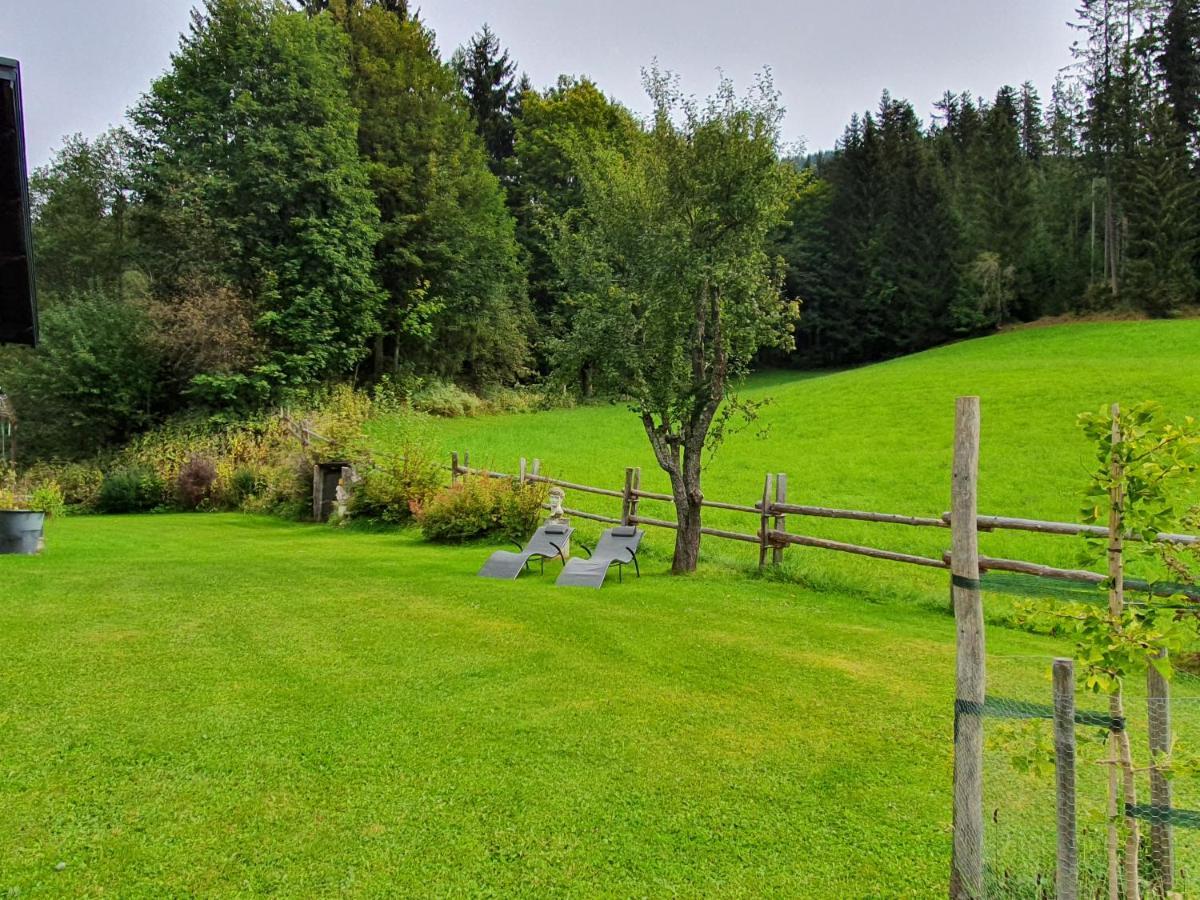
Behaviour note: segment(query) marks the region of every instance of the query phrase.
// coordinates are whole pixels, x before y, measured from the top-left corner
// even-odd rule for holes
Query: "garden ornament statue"
[[[565,519],[563,504],[565,497],[565,493],[561,487],[553,486],[549,491],[550,519],[555,520]]]

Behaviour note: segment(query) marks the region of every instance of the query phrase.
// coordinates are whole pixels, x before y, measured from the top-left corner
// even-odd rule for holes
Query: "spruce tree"
[[[1155,108],[1147,119],[1147,138],[1132,162],[1131,188],[1127,194],[1127,208],[1130,225],[1127,272],[1128,292],[1136,304],[1154,316],[1167,316],[1196,301],[1197,281],[1194,265],[1200,244],[1198,209],[1200,205],[1200,186],[1190,169],[1190,160],[1183,136],[1178,133],[1173,107],[1164,103]]]
[[[490,159],[493,172],[499,175],[503,174],[506,160],[513,155],[515,131],[513,120],[514,109],[520,101],[515,79],[517,67],[486,22],[479,32],[453,55],[452,62]]]
[[[1170,106],[1177,133],[1184,137],[1194,158],[1200,155],[1200,7],[1195,0],[1167,0],[1168,6],[1163,29],[1162,49],[1157,61],[1160,67],[1167,100]]]

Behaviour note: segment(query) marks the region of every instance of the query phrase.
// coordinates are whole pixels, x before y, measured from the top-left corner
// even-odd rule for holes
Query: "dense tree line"
[[[557,376],[582,394],[604,389],[608,374],[596,349],[617,338],[587,298],[598,271],[562,249],[564,234],[597,234],[586,201],[601,196],[594,171],[629,172],[656,132],[587,79],[567,76],[538,91],[488,26],[447,56],[406,0],[204,0],[166,71],[130,112],[128,127],[94,138],[71,137],[33,179],[38,286],[46,316],[44,349],[5,352],[0,381],[22,413],[26,445],[46,455],[87,451],[182,410],[232,415],[340,380],[443,378],[474,388]],[[909,102],[884,94],[877,109],[852,119],[836,149],[793,161],[798,173],[788,214],[771,241],[785,265],[778,309],[803,301],[793,352],[770,349],[772,363],[832,364],[883,358],[1040,316],[1125,306],[1170,316],[1196,303],[1200,174],[1200,6],[1193,0],[1081,0],[1074,66],[1044,102],[1031,84],[1003,88],[991,99],[947,91],[927,124]]]
[[[1200,99],[1200,5],[1193,0],[1083,0],[1078,12],[1075,66],[1057,82],[1045,106],[1032,84],[1002,88],[990,99],[949,91],[937,104],[933,124],[923,128],[910,104],[884,94],[877,111],[852,119],[835,153],[798,162],[816,181],[798,202],[779,247],[789,262],[788,287],[805,300],[796,359],[808,363],[856,362],[900,354],[1013,321],[1125,306],[1156,316],[1175,315],[1197,302]]]

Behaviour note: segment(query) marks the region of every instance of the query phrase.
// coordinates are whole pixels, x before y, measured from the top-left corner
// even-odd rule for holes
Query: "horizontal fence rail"
[[[947,530],[953,525],[950,512],[934,517],[789,503],[777,498],[786,490],[786,475],[767,476],[763,499],[749,505],[704,499],[703,508],[753,515],[760,521],[754,533],[702,526],[702,536],[757,545],[761,547],[760,563],[765,564],[768,549],[774,551],[773,561],[779,563],[783,548],[795,545],[940,570],[951,569],[951,551],[937,558],[795,533],[786,529],[786,517],[829,519]],[[628,468],[624,490],[600,487],[547,476],[540,473],[540,460],[534,459],[531,469],[522,458],[518,475],[469,466],[469,455],[453,454],[449,468],[453,478],[472,476],[545,484],[573,491],[622,501],[620,517],[563,506],[563,514],[605,524],[642,526],[677,531],[676,521],[642,515],[638,511],[639,500],[674,503],[672,494],[640,489],[640,468]],[[1107,538],[1109,530],[1103,526],[994,515],[977,515],[976,530],[986,532],[1008,530],[1053,535]],[[980,556],[980,572],[1004,572],[1096,586],[1104,585],[1108,576],[1087,570],[1059,568],[1027,561]],[[1180,585],[1156,584],[1128,579],[1129,588],[1159,596],[1181,596],[1200,602],[1200,592]],[[1163,533],[1148,539],[1153,542],[1187,545],[1200,544],[1200,536]],[[1147,540],[1144,536],[1129,533],[1127,540]],[[769,499],[774,485],[779,485],[775,500]]]

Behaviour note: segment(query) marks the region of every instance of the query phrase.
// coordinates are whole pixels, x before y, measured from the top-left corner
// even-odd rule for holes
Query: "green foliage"
[[[1183,511],[1179,504],[1185,498],[1200,466],[1200,426],[1194,417],[1186,416],[1175,422],[1168,418],[1159,403],[1144,402],[1121,409],[1116,423],[1118,440],[1113,441],[1114,414],[1108,409],[1079,415],[1080,428],[1094,446],[1096,463],[1081,513],[1085,522],[1091,524],[1107,524],[1110,490],[1120,487],[1125,499],[1119,511],[1127,532],[1142,540],[1126,546],[1126,552],[1147,556],[1155,553],[1153,545],[1146,540],[1161,532],[1173,532]],[[1093,560],[1099,559],[1106,547],[1102,541],[1090,538],[1087,545]],[[1114,464],[1122,474],[1114,476]]]
[[[79,457],[119,442],[156,422],[162,405],[159,357],[151,342],[148,319],[140,307],[103,294],[85,294],[55,304],[45,311],[41,321],[41,343],[36,351],[8,347],[0,357],[0,379],[22,421],[22,444],[31,457]]]
[[[230,503],[234,508],[240,508],[263,493],[267,486],[267,481],[262,471],[255,467],[243,466],[234,470],[230,478],[228,491]]]
[[[562,280],[550,247],[554,219],[583,206],[583,174],[580,167],[587,165],[588,154],[603,149],[625,152],[636,141],[639,131],[636,119],[626,108],[606,97],[596,84],[586,79],[562,78],[556,86],[543,93],[528,90],[522,97],[520,117],[516,120],[515,155],[511,162],[512,180],[507,189],[517,217],[517,236],[528,257],[531,300],[542,327],[549,335],[560,334],[569,329],[570,305],[564,305]]]
[[[990,724],[986,731],[986,749],[1005,752],[1017,772],[1041,778],[1051,777],[1056,769],[1056,756],[1053,732],[1051,723],[1039,720],[1028,720],[1023,722]]]
[[[129,198],[128,134],[114,129],[90,141],[77,134],[66,138],[50,162],[30,175],[30,191],[33,208],[35,271],[43,309],[58,299],[93,291],[115,296],[121,295],[126,269],[131,265],[132,247],[127,234]]]
[[[1183,513],[1179,501],[1189,496],[1200,462],[1200,427],[1191,416],[1177,424],[1166,418],[1159,404],[1143,403],[1119,410],[1107,409],[1079,415],[1080,428],[1095,448],[1095,464],[1081,514],[1085,523],[1109,525],[1112,515],[1128,538],[1123,551],[1131,559],[1153,560],[1165,551],[1153,539],[1158,533],[1176,531]],[[1196,642],[1197,619],[1176,615],[1179,598],[1163,599],[1148,595],[1142,603],[1097,605],[1032,602],[1021,605],[1022,621],[1069,635],[1075,642],[1075,656],[1081,667],[1080,675],[1088,690],[1117,695],[1126,677],[1153,665],[1167,678],[1173,673],[1172,657]],[[1094,563],[1107,557],[1109,541],[1088,536],[1084,561]],[[1119,587],[1122,597],[1125,586],[1105,582],[1105,591]]]
[[[1197,302],[1199,290],[1195,265],[1200,253],[1200,223],[1196,211],[1200,203],[1200,183],[1192,169],[1192,161],[1183,136],[1175,128],[1169,107],[1161,103],[1150,115],[1150,136],[1130,162],[1130,188],[1126,203],[1129,228],[1126,271],[1128,292],[1139,306],[1154,316],[1172,315]]]
[[[645,133],[624,152],[610,148],[580,147],[584,207],[560,218],[556,253],[570,290],[572,330],[554,355],[559,376],[571,382],[582,376],[608,396],[625,399],[641,419],[660,465],[670,476],[681,528],[677,531],[676,571],[692,571],[698,549],[701,456],[722,433],[725,417],[743,407],[725,403],[730,387],[743,377],[760,348],[789,348],[796,305],[781,299],[781,263],[769,254],[769,239],[783,221],[799,187],[796,170],[777,157],[781,111],[770,77],[762,76],[750,96],[739,98],[727,80],[703,107],[683,97],[670,77],[654,70],[645,79],[656,112]]]
[[[424,384],[410,395],[410,402],[413,409],[436,416],[449,417],[458,417],[475,415],[482,411],[483,401],[477,396],[464,390],[453,383],[441,380],[433,380]]]
[[[93,462],[58,464],[38,464],[25,471],[23,475],[28,482],[36,486],[47,485],[55,485],[61,492],[64,504],[70,511],[87,512],[95,509],[103,479],[103,472],[99,465]]]
[[[961,333],[975,333],[995,327],[1006,319],[1014,299],[1014,266],[1004,266],[999,254],[985,251],[979,254],[966,268],[960,281],[958,293],[949,311],[954,330]]]
[[[761,83],[759,95],[741,101],[726,82],[704,109],[682,100],[663,76],[654,75],[647,85],[657,109],[653,127],[624,153],[608,148],[583,148],[583,211],[561,222],[558,253],[570,285],[574,328],[557,353],[556,366],[571,373],[592,365],[598,384],[606,393],[630,398],[638,413],[659,416],[669,428],[701,411],[726,384],[742,375],[760,347],[787,343],[795,308],[780,299],[778,270],[766,250],[766,236],[781,220],[796,188],[795,172],[775,157],[779,111],[770,82]],[[671,117],[678,112],[685,121],[677,126]]]
[[[415,507],[415,513],[425,538],[432,541],[454,542],[500,535],[521,544],[536,528],[547,496],[547,487],[540,483],[520,484],[514,481],[483,476],[466,478],[439,492],[422,505]]]
[[[391,524],[402,524],[412,520],[417,511],[425,508],[446,481],[444,467],[429,449],[414,442],[403,447],[402,454],[380,460],[362,476],[362,481],[354,486],[351,513],[354,518],[374,519]]]
[[[489,171],[486,153],[461,97],[454,72],[438,59],[433,35],[420,21],[400,18],[379,7],[351,9],[338,14],[348,34],[353,67],[352,96],[360,112],[359,145],[382,218],[380,240],[376,248],[378,270],[387,296],[373,364],[376,375],[403,369],[478,383],[513,379],[526,371],[528,319],[524,278],[513,226],[498,179]]]
[[[169,295],[178,290],[180,277],[230,282],[254,303],[257,330],[266,343],[266,353],[254,370],[255,379],[274,390],[307,386],[320,379],[348,373],[362,355],[364,342],[377,331],[381,295],[373,280],[373,252],[378,239],[378,215],[357,150],[357,117],[350,101],[346,38],[329,16],[306,17],[258,0],[206,0],[172,59],[172,65],[131,113],[136,128],[135,183],[140,200],[139,228],[157,293]]]
[[[791,277],[807,287],[806,311],[799,327],[799,355],[825,363],[877,359],[917,350],[942,341],[950,335],[949,306],[957,291],[957,269],[946,261],[960,258],[960,237],[942,173],[911,105],[884,94],[877,114],[852,118],[836,155],[827,167],[828,195],[814,191],[809,202],[816,206],[798,219],[806,224],[808,237],[798,246],[805,254],[789,259],[793,271],[814,257],[821,264],[813,275]],[[822,211],[826,221],[816,224]]]
[[[486,148],[493,171],[498,174],[503,171],[504,163],[513,153],[514,134],[513,113],[519,104],[520,94],[515,82],[516,66],[486,22],[481,30],[470,39],[466,46],[458,49],[452,59],[452,65],[459,79],[474,119],[476,128]]]
[[[40,484],[29,494],[28,509],[43,512],[50,518],[62,516],[66,511],[67,507],[61,487],[55,481],[48,481]]]
[[[112,514],[146,512],[157,508],[163,504],[165,497],[165,485],[162,479],[152,470],[145,468],[126,468],[107,474],[102,483],[97,501],[97,507],[100,512]]]

